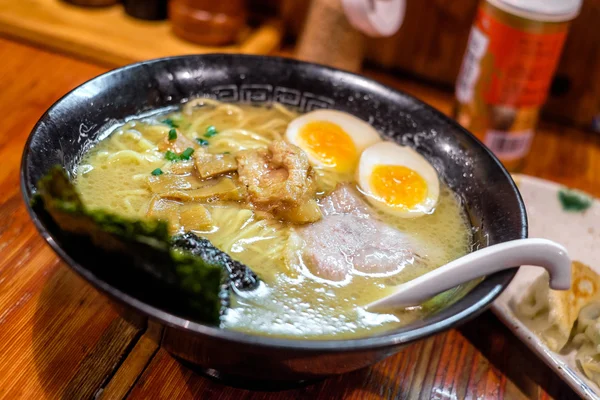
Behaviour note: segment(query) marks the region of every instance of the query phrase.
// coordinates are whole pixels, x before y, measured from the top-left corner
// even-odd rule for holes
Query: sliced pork
[[[284,141],[280,140],[271,143],[267,149],[258,149],[248,150],[238,153],[236,158],[240,180],[248,188],[248,200],[259,210],[271,212],[279,210],[295,210],[316,197],[316,186],[314,178],[314,172],[310,166],[306,154],[299,148]]]
[[[342,185],[321,201],[322,219],[305,227],[298,229],[298,233],[305,243],[303,254],[304,261],[312,273],[322,278],[335,281],[344,280],[353,269],[368,274],[387,273],[398,271],[415,262],[414,246],[409,236],[379,220],[369,209],[356,190],[347,185]]]

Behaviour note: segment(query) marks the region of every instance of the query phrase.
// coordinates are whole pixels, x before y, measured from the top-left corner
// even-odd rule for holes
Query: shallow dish
[[[558,196],[559,192],[566,188],[556,183],[522,175],[516,175],[515,178],[525,203],[529,220],[530,236],[554,240],[566,247],[572,259],[585,263],[600,275],[598,239],[600,223],[600,201],[594,200],[590,208],[582,212],[564,211]],[[582,397],[591,398],[600,398],[600,388],[586,377],[576,365],[573,351],[568,354],[559,354],[550,350],[532,331],[515,316],[512,305],[512,300],[525,291],[542,272],[542,268],[523,266],[507,289],[492,305],[493,312],[529,347]]]
[[[524,206],[512,179],[497,160],[479,141],[453,121],[415,98],[360,76],[318,65],[281,58],[216,54],[212,55],[178,57],[144,62],[115,70],[89,81],[65,96],[49,109],[32,131],[25,148],[22,162],[21,181],[25,201],[29,205],[37,180],[57,163],[72,172],[83,152],[99,140],[99,133],[131,116],[179,105],[182,101],[199,96],[209,96],[223,101],[261,103],[274,101],[306,111],[322,108],[333,108],[348,112],[370,123],[383,135],[417,150],[432,163],[442,178],[460,198],[473,228],[473,249],[528,236]],[[518,268],[488,276],[460,299],[424,319],[398,329],[369,337],[347,340],[297,340],[251,335],[199,324],[182,315],[168,299],[140,283],[138,277],[124,275],[116,268],[107,268],[98,259],[68,247],[50,221],[30,209],[31,216],[41,234],[70,267],[115,301],[168,326],[162,344],[175,355],[217,373],[271,380],[294,380],[316,378],[362,368],[396,352],[404,345],[449,328],[482,312],[506,288]]]

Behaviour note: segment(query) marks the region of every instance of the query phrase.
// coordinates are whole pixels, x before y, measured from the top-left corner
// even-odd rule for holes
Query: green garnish
[[[169,141],[176,140],[177,138],[177,132],[175,128],[173,128],[169,130],[168,135],[168,139]]]
[[[216,135],[218,132],[215,126],[211,125],[207,127],[205,131],[204,137],[209,138],[210,138]]]
[[[172,151],[169,150],[165,152],[165,159],[170,160],[168,161],[176,162],[182,160],[189,160],[191,155],[193,154],[195,150],[193,148],[189,147],[188,148],[181,153],[182,154],[177,154]]]
[[[209,144],[210,143],[206,140],[201,138],[196,138],[196,141],[202,146],[208,146]]]
[[[563,210],[571,212],[583,212],[591,206],[593,202],[592,198],[585,194],[577,191],[567,189],[563,189],[558,192],[558,197],[562,205]]]
[[[165,159],[166,159],[170,161],[175,161],[179,160],[179,156],[175,153],[169,150],[165,153]]]
[[[151,174],[155,176],[162,175],[163,173],[163,171],[159,168],[154,169],[151,173]]]
[[[227,155],[232,154],[228,151],[223,152],[224,155]]]
[[[160,122],[167,125],[171,127],[172,128],[177,128],[179,127],[178,123],[177,123],[170,118],[168,118]]]
[[[181,160],[189,160],[190,156],[194,153],[194,149],[189,147],[181,153],[179,157],[180,157]]]

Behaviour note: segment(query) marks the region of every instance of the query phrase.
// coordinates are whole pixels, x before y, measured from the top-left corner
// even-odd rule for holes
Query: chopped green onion
[[[162,175],[163,173],[163,171],[159,168],[157,168],[150,173],[155,176]]]
[[[586,210],[591,207],[593,203],[593,199],[584,193],[573,190],[565,189],[561,189],[558,194],[559,199],[562,205],[563,210],[570,212],[582,212]]]
[[[190,147],[189,147],[181,153],[179,157],[183,160],[189,160],[190,156],[194,153],[194,149]]]
[[[204,137],[209,138],[210,138],[216,135],[218,132],[215,126],[211,125],[207,127],[205,132]]]
[[[179,160],[179,156],[175,153],[169,150],[165,154],[165,159],[169,160],[170,161],[174,161]]]
[[[224,155],[227,155],[232,154],[228,151],[223,152]]]
[[[206,140],[201,138],[196,138],[196,141],[202,146],[208,146],[209,144],[210,143]]]
[[[167,125],[171,127],[172,128],[177,128],[179,126],[178,123],[177,123],[170,118],[164,119],[166,120],[161,121],[162,123]]]
[[[169,141],[176,140],[177,138],[177,133],[176,129],[172,128],[171,130],[170,128],[168,135],[168,139]]]

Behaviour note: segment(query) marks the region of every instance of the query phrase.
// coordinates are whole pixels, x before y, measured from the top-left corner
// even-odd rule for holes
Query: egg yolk
[[[388,205],[406,209],[410,209],[425,200],[428,193],[427,183],[424,178],[415,171],[405,166],[393,165],[378,165],[373,168],[370,180],[373,193]]]
[[[326,121],[315,121],[305,124],[299,131],[300,147],[308,152],[320,161],[323,166],[335,168],[337,171],[348,172],[352,170],[356,164],[358,157],[357,149],[352,139],[339,125]]]

